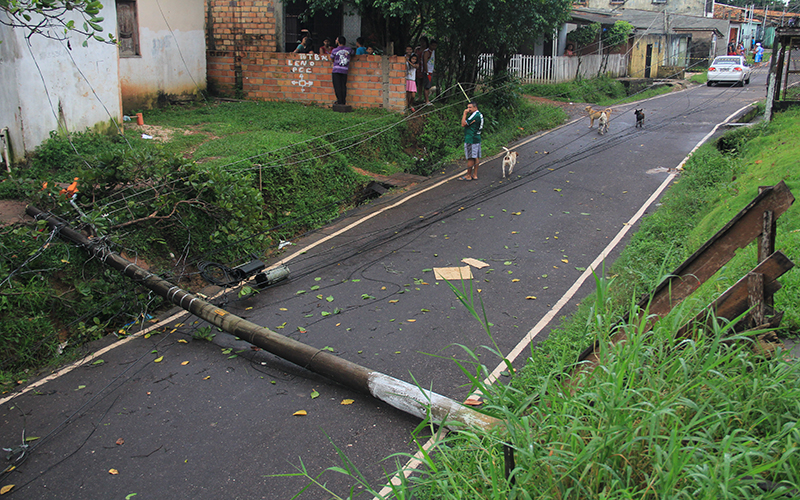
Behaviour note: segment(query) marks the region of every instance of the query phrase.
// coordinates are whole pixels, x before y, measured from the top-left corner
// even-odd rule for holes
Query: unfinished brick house
[[[296,2],[288,6],[279,0],[206,0],[207,83],[209,90],[218,94],[245,99],[295,101],[329,105],[335,101],[331,78],[331,64],[326,57],[315,54],[294,54],[295,42],[304,26],[298,13],[305,6]],[[351,64],[348,81],[347,103],[355,107],[380,107],[402,112],[405,104],[405,64],[402,56],[377,56],[359,55]],[[310,30],[315,40],[314,47],[318,50],[323,38],[344,35],[351,46],[360,33],[360,18],[346,7],[330,16],[316,16],[304,23],[314,26]]]

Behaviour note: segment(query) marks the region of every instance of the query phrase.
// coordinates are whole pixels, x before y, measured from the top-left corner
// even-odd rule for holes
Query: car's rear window
[[[717,65],[722,64],[740,64],[740,59],[737,57],[724,57],[722,58],[718,58],[713,61],[713,64]]]

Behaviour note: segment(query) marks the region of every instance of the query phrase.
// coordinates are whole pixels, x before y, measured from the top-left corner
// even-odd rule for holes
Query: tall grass
[[[598,341],[601,363],[590,375],[581,377],[578,383],[557,375],[570,367],[564,362],[550,373],[538,375],[527,391],[501,384],[486,386],[481,381],[488,371],[476,361],[471,379],[486,400],[485,410],[503,418],[504,425],[490,432],[477,429],[444,436],[424,453],[422,469],[394,489],[393,498],[441,499],[628,498],[780,498],[785,494],[796,496],[800,490],[800,426],[800,366],[779,349],[771,360],[754,353],[752,338],[734,333],[730,323],[715,323],[685,339],[675,339],[673,322],[659,322],[652,331],[642,331],[632,324],[620,324],[611,307],[610,281],[600,278],[586,327],[592,338]],[[343,467],[329,469],[352,476],[374,496],[380,488],[371,487],[348,459]],[[470,300],[470,295],[456,289],[456,295],[480,323],[486,324],[486,314]],[[503,447],[513,447],[516,466],[506,478]],[[623,327],[628,334],[628,342],[612,344],[606,339]],[[645,313],[631,306],[630,317]],[[687,310],[675,312],[685,320]]]

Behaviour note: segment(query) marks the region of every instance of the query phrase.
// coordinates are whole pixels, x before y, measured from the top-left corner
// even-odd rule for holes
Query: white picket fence
[[[579,70],[581,78],[592,78],[598,76],[604,56],[598,54],[568,57],[564,56],[559,57],[523,55],[518,54],[512,57],[509,67],[509,71],[524,83],[558,83],[576,79]],[[621,77],[627,75],[628,61],[627,55],[621,54],[609,54],[604,73],[612,77]],[[481,54],[479,61],[479,77],[485,77],[493,74],[493,54]]]

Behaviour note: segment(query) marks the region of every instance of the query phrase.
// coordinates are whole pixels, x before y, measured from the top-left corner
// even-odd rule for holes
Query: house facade
[[[104,43],[92,40],[84,47],[82,37],[71,35],[62,40],[35,35],[28,38],[25,30],[0,25],[0,103],[0,130],[5,130],[12,162],[19,160],[49,137],[52,131],[63,133],[88,130],[117,132],[122,125],[124,114],[151,108],[158,102],[192,98],[206,89],[206,75],[203,0],[117,0],[105,3],[102,12],[102,35],[114,34],[120,44]],[[82,19],[75,16],[76,25],[82,23]]]
[[[119,41],[119,76],[123,113],[130,113],[152,108],[156,105],[195,99],[206,89],[206,60],[203,0],[116,0],[117,37]]]

